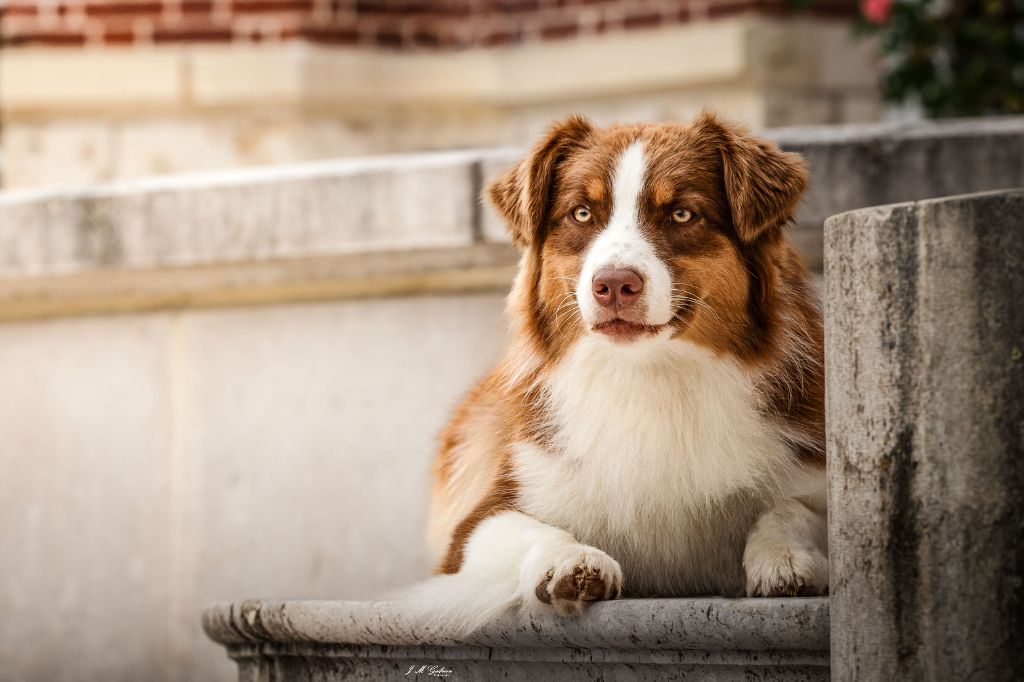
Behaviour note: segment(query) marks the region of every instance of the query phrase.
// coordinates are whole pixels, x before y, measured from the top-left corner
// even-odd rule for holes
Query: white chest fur
[[[624,347],[600,337],[586,337],[567,355],[546,387],[555,438],[551,450],[524,443],[516,449],[515,460],[523,511],[574,534],[579,541],[599,547],[620,561],[626,574],[627,590],[634,594],[740,594],[743,583],[741,560],[744,539],[758,514],[793,474],[796,464],[778,429],[763,418],[751,378],[734,362],[686,342],[655,339]]]

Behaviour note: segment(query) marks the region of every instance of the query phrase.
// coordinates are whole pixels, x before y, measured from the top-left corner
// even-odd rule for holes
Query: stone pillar
[[[831,643],[833,679],[838,681],[977,680],[1024,680],[1024,190],[975,194],[864,209],[838,215],[826,220],[826,355],[831,578]]]

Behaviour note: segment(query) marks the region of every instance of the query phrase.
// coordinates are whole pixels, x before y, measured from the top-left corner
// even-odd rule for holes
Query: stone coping
[[[482,163],[512,152],[470,150],[372,157],[183,175],[100,185],[0,192],[0,320],[41,318],[67,315],[264,304],[379,296],[500,290],[510,285],[518,255],[507,241],[483,237],[480,202]]]
[[[0,192],[0,320],[189,307],[229,306],[386,295],[506,289],[510,284],[517,257],[500,218],[480,197],[487,181],[512,164],[522,152],[516,149],[478,149],[349,159],[165,177],[95,186]],[[783,128],[762,133],[806,157],[813,178],[790,233],[812,270],[820,270],[825,217],[864,206],[1024,185],[1024,116],[956,121]]]
[[[494,153],[470,150],[348,159],[160,177],[90,186],[0,191],[0,278],[72,274],[88,270],[177,267],[325,255],[467,246],[476,242],[480,188],[479,165]]]
[[[228,647],[253,644],[298,645],[476,646],[491,647],[540,648],[548,647],[627,650],[685,650],[767,652],[772,651],[817,652],[827,656],[829,644],[829,603],[827,597],[752,599],[699,598],[683,599],[630,599],[592,604],[582,618],[528,618],[512,613],[463,640],[423,638],[396,602],[250,600],[237,603],[218,603],[205,609],[202,616],[203,629],[211,639]]]
[[[976,137],[982,135],[1021,135],[1024,131],[1024,116],[994,116],[986,118],[973,118],[909,121],[901,121],[804,126],[783,126],[764,132],[783,146],[810,144],[842,144],[883,140],[910,140],[932,138]]]

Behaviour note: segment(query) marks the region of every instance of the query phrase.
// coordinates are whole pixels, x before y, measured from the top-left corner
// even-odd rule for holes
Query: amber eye
[[[684,209],[676,209],[672,214],[672,218],[673,222],[681,224],[690,222],[693,219],[694,215],[691,211]]]
[[[584,206],[579,206],[573,210],[572,216],[577,222],[586,223],[591,220],[592,214],[588,208]]]

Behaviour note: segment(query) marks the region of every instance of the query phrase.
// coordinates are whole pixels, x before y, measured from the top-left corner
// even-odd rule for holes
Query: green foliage
[[[890,102],[919,102],[927,115],[937,117],[1024,113],[1024,0],[896,0],[888,9],[888,17],[878,23],[859,20],[858,31],[878,34],[883,57],[882,95]]]

